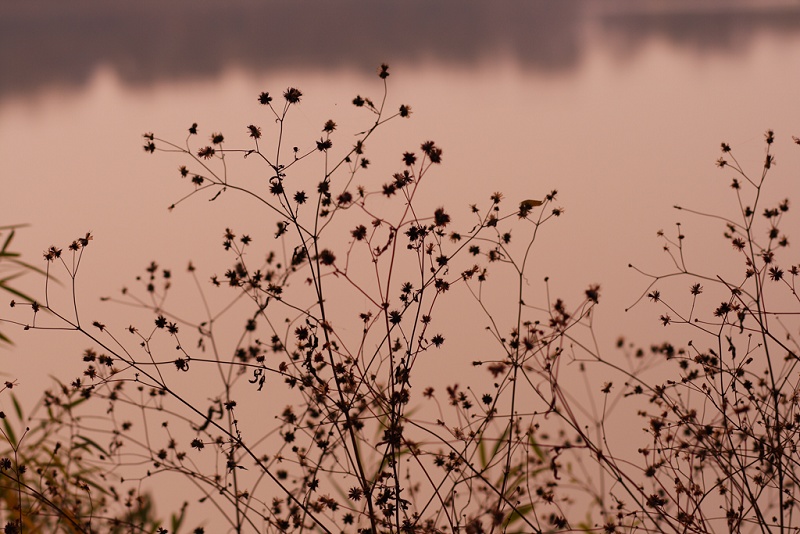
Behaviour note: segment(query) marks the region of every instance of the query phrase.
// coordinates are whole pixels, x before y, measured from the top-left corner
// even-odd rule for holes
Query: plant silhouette
[[[63,456],[20,456],[33,433],[19,439],[9,425],[4,436],[11,448],[0,470],[20,505],[5,497],[7,531],[32,530],[39,518],[52,531],[176,532],[185,524],[199,534],[210,517],[232,532],[390,532],[394,533],[603,531],[713,532],[796,531],[797,348],[793,326],[797,268],[784,259],[789,241],[781,229],[790,202],[762,207],[763,189],[774,164],[772,131],[766,134],[767,152],[759,177],[751,178],[724,143],[719,167],[736,175],[731,184],[738,206],[733,217],[684,208],[680,211],[722,222],[741,270],[738,277],[692,270],[684,254],[684,229],[673,238],[660,234],[672,270],[658,275],[634,267],[649,283],[634,306],[653,301],[664,326],[688,329],[693,338],[681,349],[666,341],[641,350],[621,338],[612,357],[595,342],[593,318],[602,290],[596,283],[583,290],[576,305],[550,295],[548,280],[532,286],[528,280],[540,231],[565,213],[554,189],[537,199],[507,201],[499,191],[471,210],[471,220],[459,223],[444,206],[426,207],[424,185],[444,159],[443,149],[428,139],[398,155],[398,170],[376,187],[365,146],[392,122],[411,117],[410,105],[389,106],[388,65],[378,68],[381,98],[355,97],[351,103],[367,115],[366,126],[344,150],[336,122],[327,119],[304,146],[289,146],[286,133],[295,109],[307,96],[296,87],[254,95],[272,127],[248,124],[239,139],[192,124],[181,144],[145,133],[144,151],[181,158],[178,176],[189,191],[169,208],[183,209],[198,199],[219,202],[238,194],[262,211],[270,226],[221,231],[225,270],[207,274],[191,262],[182,276],[153,260],[133,287],[106,301],[134,306],[147,320],[121,329],[114,320],[86,320],[73,290],[71,309],[51,307],[49,284],[39,302],[18,303],[9,322],[29,330],[58,329],[80,333],[87,339],[84,375],[46,394],[36,430],[43,439],[67,432],[71,462],[58,463],[62,479],[93,480],[80,502],[50,498],[49,463]],[[156,520],[147,489],[156,482],[190,488],[196,499],[173,514],[171,522]],[[92,237],[89,232],[66,247],[51,246],[45,253],[47,280],[58,267],[74,283]],[[633,457],[608,434],[613,415],[632,408],[647,424]],[[494,343],[479,359],[448,359],[448,377],[431,377],[436,362],[458,336]],[[194,284],[194,296],[172,295],[181,277]],[[253,177],[234,173],[233,160],[248,161]],[[36,485],[23,476],[28,466],[43,466]],[[486,326],[471,330],[462,314]],[[502,278],[504,290],[489,282]]]

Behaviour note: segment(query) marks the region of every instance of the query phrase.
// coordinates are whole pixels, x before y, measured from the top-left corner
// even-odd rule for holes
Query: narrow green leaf
[[[5,253],[7,248],[14,237],[15,231],[12,229],[9,234],[4,243],[2,249],[0,249],[0,254],[1,254]]]
[[[20,403],[19,402],[17,396],[12,393],[11,392],[10,396],[17,416],[20,421],[23,421],[23,414]]]
[[[479,460],[480,460],[481,470],[482,471],[487,468],[486,446],[484,437],[485,433],[481,432],[481,438],[478,444]]]
[[[533,510],[533,504],[526,504],[521,506],[517,506],[516,509],[511,512],[504,522],[504,527],[508,527],[508,526],[524,517]]]
[[[539,460],[543,462],[546,460],[544,451],[539,447],[532,432],[528,433],[528,441],[530,446]]]
[[[505,444],[510,431],[510,425],[507,425],[503,433],[497,441],[492,451],[491,458],[495,457],[499,451]]]
[[[526,477],[526,473],[519,473],[520,470],[517,468],[512,468],[511,472],[508,476],[509,478],[514,475],[518,475],[505,485],[507,488],[505,497],[510,500],[512,499],[517,489],[524,481]],[[502,487],[502,475],[498,482],[497,487]]]
[[[177,534],[185,519],[185,507],[180,510],[179,514],[173,513],[171,516],[171,526],[173,534]]]
[[[33,302],[33,299],[27,295],[11,287],[0,284],[0,288],[28,302]]]
[[[23,275],[25,273],[19,272],[12,274],[2,279],[0,279],[0,285],[5,285],[6,282],[10,281],[19,277]]]
[[[105,495],[111,495],[111,492],[107,488],[100,484],[94,481],[91,476],[83,476],[82,481],[99,492]]]
[[[15,434],[7,418],[3,418],[3,424],[7,439],[8,439],[9,443],[12,447],[17,447],[17,442]]]
[[[81,398],[76,399],[65,405],[65,408],[69,410],[78,406],[83,403],[88,399],[84,397],[79,397]]]
[[[47,274],[46,270],[40,268],[28,263],[21,260],[9,260],[14,264],[20,266],[24,268],[38,273],[38,274],[45,275]],[[20,254],[14,252],[14,256],[19,256]],[[55,278],[51,276],[51,279]]]
[[[77,445],[76,448],[83,448],[88,450],[89,446],[93,447],[99,451],[102,454],[107,456],[108,454],[103,447],[98,444],[94,441],[82,435],[79,435],[75,437],[83,441],[84,443]]]

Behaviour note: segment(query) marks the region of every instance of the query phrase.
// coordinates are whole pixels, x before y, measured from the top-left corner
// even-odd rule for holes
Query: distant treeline
[[[487,2],[457,0],[385,2],[285,0],[262,2],[243,0],[222,3],[199,0],[108,2],[96,0],[33,0],[29,2],[2,2],[0,13],[0,98],[56,86],[81,86],[101,67],[110,67],[127,84],[147,84],[160,80],[213,77],[231,66],[258,73],[278,69],[346,69],[368,72],[383,60],[395,64],[427,61],[454,66],[470,66],[499,58],[510,59],[525,69],[560,71],[575,68],[591,45],[586,30],[588,24],[601,31],[593,35],[611,39],[612,49],[624,54],[635,50],[653,36],[700,52],[709,51],[741,52],[759,31],[792,34],[800,32],[800,7],[796,4],[764,8],[738,4],[703,10],[672,9],[667,13],[641,10],[642,3],[561,0],[557,2],[506,0]]]

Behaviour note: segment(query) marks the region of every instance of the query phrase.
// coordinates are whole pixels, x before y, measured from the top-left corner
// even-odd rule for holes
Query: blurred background
[[[557,188],[564,215],[543,231],[529,278],[532,295],[549,275],[552,293],[577,304],[589,283],[601,284],[601,301],[595,321],[600,349],[609,350],[620,335],[643,344],[660,341],[668,334],[658,321],[659,311],[644,306],[625,312],[650,282],[627,267],[631,262],[653,273],[671,270],[655,232],[683,222],[689,266],[739,270],[720,223],[673,210],[675,204],[733,216],[737,206],[728,186],[732,173],[714,167],[722,140],[731,144],[741,162],[758,176],[764,159],[764,130],[776,130],[776,167],[765,192],[767,201],[800,196],[800,150],[790,138],[800,134],[800,2],[795,0],[707,1],[538,0],[359,2],[152,0],[124,3],[89,0],[0,2],[0,225],[29,223],[16,237],[15,248],[37,266],[48,245],[65,246],[91,229],[94,236],[76,284],[84,315],[121,329],[130,324],[129,310],[98,300],[134,283],[151,259],[180,272],[190,259],[208,276],[220,266],[222,231],[227,227],[271,234],[276,221],[228,196],[211,204],[198,197],[169,213],[167,207],[190,191],[177,175],[180,158],[143,152],[141,133],[150,132],[180,142],[193,121],[200,124],[202,138],[221,130],[230,145],[247,146],[246,125],[256,123],[269,132],[272,121],[255,99],[262,90],[278,95],[288,86],[300,87],[305,97],[291,116],[289,135],[310,147],[329,117],[340,125],[334,149],[345,151],[371,118],[350,104],[356,94],[380,98],[382,89],[376,68],[384,61],[390,65],[388,106],[411,105],[412,120],[390,123],[367,146],[373,167],[360,178],[382,183],[401,167],[400,155],[430,138],[444,149],[444,164],[431,173],[425,201],[433,208],[445,202],[456,223],[468,224],[469,204],[487,205],[492,192],[502,191],[511,207]],[[21,383],[20,396],[34,401],[48,383],[47,373],[66,376],[80,373],[85,340],[59,332],[28,333],[3,325],[17,347],[0,349],[0,371]],[[33,295],[42,295],[43,279],[28,274],[18,285]],[[265,171],[242,165],[231,169],[243,177]],[[468,343],[450,350],[475,351]]]
[[[778,133],[776,174],[765,192],[775,198],[798,196],[797,155],[789,135],[800,135],[800,1],[711,1],[459,1],[390,3],[285,1],[148,1],[124,4],[91,0],[0,3],[0,224],[31,224],[14,239],[17,249],[38,266],[42,251],[52,244],[64,246],[90,229],[96,237],[77,286],[87,313],[118,315],[120,309],[98,304],[98,298],[130,285],[152,259],[177,270],[190,259],[214,273],[223,228],[275,224],[261,210],[237,207],[232,195],[214,205],[196,200],[169,214],[166,208],[189,191],[176,176],[180,158],[143,153],[141,134],[148,131],[181,142],[190,123],[199,122],[201,138],[222,130],[230,144],[247,145],[246,124],[257,123],[269,131],[270,118],[255,100],[262,90],[278,94],[290,85],[301,88],[305,96],[288,124],[301,145],[312,143],[328,117],[340,125],[335,148],[344,150],[371,119],[350,104],[356,93],[379,98],[382,90],[376,71],[383,61],[391,66],[388,107],[409,104],[412,120],[390,124],[368,146],[373,166],[363,179],[381,183],[399,168],[400,155],[430,138],[444,149],[444,162],[426,186],[433,208],[445,199],[456,220],[468,221],[468,205],[486,203],[493,191],[502,191],[510,205],[557,189],[565,215],[542,233],[530,279],[532,291],[549,275],[554,293],[576,301],[590,282],[602,285],[602,308],[596,319],[601,340],[611,344],[620,334],[647,344],[663,334],[655,313],[623,313],[649,282],[626,268],[632,262],[653,272],[669,269],[655,232],[685,223],[687,258],[706,262],[718,249],[722,266],[732,259],[718,224],[675,212],[674,204],[734,214],[728,174],[714,167],[721,140],[730,143],[754,173],[763,162],[763,132],[770,127]],[[27,383],[31,360],[77,371],[81,363],[60,354],[53,364],[53,335],[13,332],[18,349],[2,352],[3,370]],[[30,275],[19,283],[32,294],[42,293],[42,280]],[[243,177],[263,171],[246,166]]]

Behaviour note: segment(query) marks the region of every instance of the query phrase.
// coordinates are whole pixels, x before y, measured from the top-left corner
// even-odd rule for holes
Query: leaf
[[[4,285],[0,280],[0,289],[4,290],[28,302],[33,302],[33,299],[27,295],[11,287]]]
[[[520,466],[512,466],[510,471],[506,474],[501,475],[497,482],[495,483],[495,487],[499,488],[502,487],[504,479],[506,480],[506,493],[505,497],[511,502],[518,487],[522,486],[524,481],[530,474],[522,469]]]
[[[511,512],[504,522],[504,531],[508,526],[517,521],[521,519],[534,509],[533,508],[532,504],[526,504],[521,506],[517,506],[516,509]]]
[[[90,445],[94,448],[98,450],[102,455],[108,456],[108,453],[98,444],[94,441],[82,435],[77,435],[76,438],[82,440],[83,443],[75,445],[74,448],[84,449],[89,451]]]
[[[11,230],[18,228],[30,226],[27,224],[13,224],[15,225],[10,225],[0,226],[0,231]]]
[[[24,420],[23,419],[23,415],[21,407],[17,397],[12,393],[10,395],[14,408],[16,414],[20,421]]]
[[[0,249],[0,256],[5,255],[6,255],[6,250],[13,238],[15,233],[16,232],[12,229],[8,236],[7,237],[3,245],[2,249]]]
[[[528,441],[531,448],[534,452],[537,457],[543,462],[546,460],[544,451],[539,447],[532,432],[528,433]]]
[[[481,471],[485,470],[487,466],[486,447],[485,441],[483,438],[485,434],[481,433],[481,438],[478,443],[478,447],[479,457],[481,467]]]
[[[179,531],[185,519],[185,513],[186,509],[184,505],[180,510],[179,514],[173,513],[170,520],[172,532],[177,534]]]
[[[25,273],[19,272],[12,274],[2,279],[0,279],[0,286],[2,286],[6,285],[6,282],[10,281],[19,277],[23,275]]]
[[[20,260],[12,259],[11,262],[19,266],[24,268],[24,269],[32,271],[42,275],[47,275],[47,271],[26,262]],[[19,253],[13,253],[14,257],[21,255]],[[57,281],[54,276],[51,275],[51,279]]]
[[[504,430],[502,434],[498,439],[495,444],[492,451],[491,456],[492,459],[497,455],[500,450],[506,443],[510,430],[510,425],[507,425]]]
[[[64,405],[65,408],[69,410],[74,408],[85,402],[88,399],[85,397],[80,397],[76,399],[69,402],[69,403]]]
[[[82,482],[93,488],[99,492],[105,495],[112,495],[108,488],[103,485],[99,483],[94,481],[91,476],[85,476],[80,478]],[[83,473],[88,474],[92,474],[88,470]]]
[[[17,446],[17,442],[15,434],[7,418],[3,419],[3,424],[7,440],[9,444],[13,448]]]

